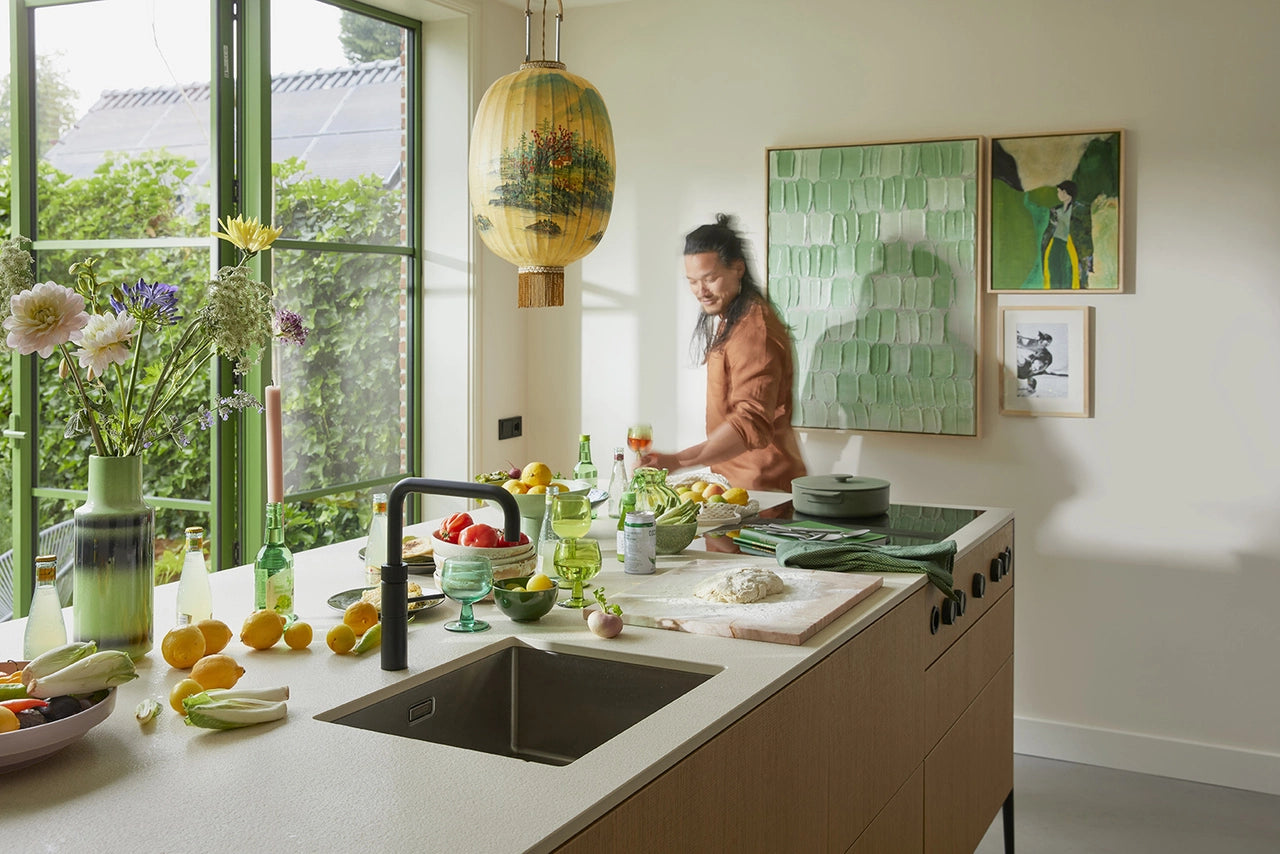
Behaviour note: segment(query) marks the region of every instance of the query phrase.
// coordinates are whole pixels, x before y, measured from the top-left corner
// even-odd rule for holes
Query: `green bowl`
[[[698,526],[696,522],[676,525],[655,525],[656,535],[656,554],[661,555],[671,555],[678,554],[688,547],[696,535]]]
[[[538,620],[552,609],[559,595],[559,586],[554,586],[547,590],[533,591],[517,591],[509,588],[526,585],[532,576],[525,576],[494,581],[493,593],[494,599],[503,613],[515,622],[530,622]]]

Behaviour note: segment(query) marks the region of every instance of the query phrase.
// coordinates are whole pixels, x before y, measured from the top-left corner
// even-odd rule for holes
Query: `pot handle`
[[[844,493],[838,492],[806,491],[805,496],[817,503],[839,503],[843,494]]]

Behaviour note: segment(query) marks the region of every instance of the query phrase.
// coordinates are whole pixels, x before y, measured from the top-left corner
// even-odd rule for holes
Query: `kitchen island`
[[[958,547],[956,585],[967,589],[991,564],[991,587],[943,625],[938,597],[922,576],[887,574],[882,587],[798,647],[629,626],[611,641],[591,635],[579,613],[557,608],[536,624],[511,623],[493,604],[476,605],[477,616],[493,624],[488,632],[465,636],[442,630],[459,606],[449,601],[420,615],[408,626],[409,669],[381,671],[377,654],[334,656],[322,639],[341,615],[325,603],[332,594],[363,584],[358,540],[297,554],[295,593],[299,616],[314,625],[316,638],[309,650],[250,651],[234,639],[226,649],[246,670],[240,687],[290,686],[289,717],[283,722],[221,733],[188,727],[167,706],[155,723],[140,728],[131,712],[147,696],[163,699],[185,673],[171,669],[159,654],[159,639],[173,623],[176,584],[156,589],[156,648],[138,663],[140,678],[120,688],[115,713],[84,738],[38,764],[0,776],[0,836],[9,850],[214,851],[254,846],[290,851],[353,849],[510,852],[634,848],[664,849],[663,832],[699,850],[862,850],[972,850],[1012,782],[1012,578],[996,572],[1001,553],[1011,561],[1012,512],[988,507],[953,535]],[[317,720],[315,716],[413,677],[430,674],[513,637],[532,647],[626,660],[662,661],[715,676],[569,765],[559,767],[393,736]],[[213,574],[214,613],[236,632],[253,605],[251,566]],[[618,593],[631,583],[612,554],[614,520],[598,519],[592,529],[607,553],[596,584]],[[771,559],[692,551],[659,559],[659,572],[696,557],[734,564]],[[0,624],[0,658],[18,656],[24,620]],[[882,844],[894,832],[916,841],[908,849]],[[969,766],[976,748],[993,768]],[[775,830],[761,837],[750,815]],[[895,716],[877,720],[860,706]],[[957,774],[982,776],[972,787]],[[947,823],[930,836],[929,821]],[[430,588],[430,576],[409,576]]]

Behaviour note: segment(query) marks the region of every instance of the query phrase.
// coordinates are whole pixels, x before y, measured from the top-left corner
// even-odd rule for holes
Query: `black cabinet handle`
[[[991,581],[998,582],[1002,576],[1001,570],[1002,564],[1001,556],[999,554],[991,560],[989,573]]]
[[[976,598],[981,598],[985,595],[986,583],[986,576],[979,572],[973,574],[972,581],[972,595]]]
[[[1002,553],[1003,561],[1003,574],[1006,575],[1012,570],[1012,564],[1013,556],[1011,546],[1006,546]]]
[[[958,614],[958,607],[956,602],[950,599],[945,599],[942,604],[941,619],[943,624],[948,625],[954,624]]]
[[[930,617],[930,635],[936,634],[939,630],[941,622],[941,616],[938,606],[934,605],[931,610]]]
[[[957,601],[957,616],[964,617],[967,605],[967,594],[962,590],[956,589],[955,592],[958,598]]]

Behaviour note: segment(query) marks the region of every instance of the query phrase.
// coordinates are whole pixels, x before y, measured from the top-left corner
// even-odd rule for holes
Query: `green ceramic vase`
[[[74,513],[74,619],[76,639],[96,641],[99,649],[123,650],[136,660],[148,652],[153,644],[154,560],[154,510],[143,501],[141,457],[89,457],[88,498]]]

